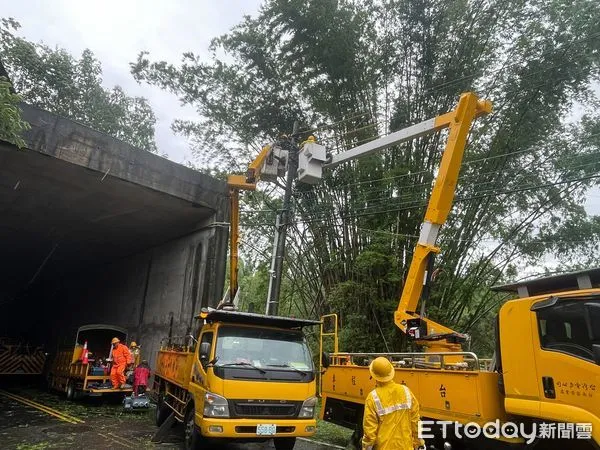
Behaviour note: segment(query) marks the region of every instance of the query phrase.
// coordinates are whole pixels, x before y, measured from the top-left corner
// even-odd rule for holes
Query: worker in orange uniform
[[[129,349],[126,345],[121,344],[119,339],[116,337],[111,340],[112,348],[112,357],[111,380],[114,389],[123,389],[125,386],[126,379],[124,372],[131,359],[131,353]]]
[[[419,411],[419,403],[407,386],[395,383],[393,380],[395,373],[394,367],[388,359],[383,357],[378,357],[370,363],[369,370],[371,375],[376,381],[376,388],[368,394],[365,405],[363,427],[362,450],[413,450],[423,447],[425,442],[418,437]]]

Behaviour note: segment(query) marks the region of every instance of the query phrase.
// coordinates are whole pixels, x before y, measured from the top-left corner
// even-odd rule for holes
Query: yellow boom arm
[[[396,324],[402,331],[415,337],[418,343],[424,345],[432,351],[461,351],[460,343],[465,336],[418,314],[417,309],[424,285],[428,277],[427,270],[429,258],[441,251],[436,243],[439,230],[446,221],[452,205],[467,138],[473,120],[478,116],[490,113],[492,109],[491,102],[481,100],[473,93],[465,93],[461,97],[455,110],[435,118],[434,128],[438,130],[449,127],[449,136],[422,226],[418,242],[416,246],[406,280],[394,318]]]
[[[228,175],[228,182],[230,197],[230,279],[229,300],[232,304],[239,287],[238,280],[238,270],[239,222],[239,190],[256,190],[256,184],[260,178],[260,173],[271,148],[271,145],[265,145],[262,149],[258,156],[249,164],[246,176],[240,175]]]

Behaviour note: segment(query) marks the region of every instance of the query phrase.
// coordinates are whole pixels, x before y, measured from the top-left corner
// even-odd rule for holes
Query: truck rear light
[[[227,400],[224,398],[215,394],[208,392],[205,393],[204,416],[207,417],[229,417],[229,409]]]
[[[315,407],[317,403],[317,398],[315,397],[311,397],[306,400],[303,403],[298,416],[300,418],[313,418],[314,416],[315,411]]]

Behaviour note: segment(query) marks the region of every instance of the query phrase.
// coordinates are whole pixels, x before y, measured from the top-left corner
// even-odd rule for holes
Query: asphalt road
[[[93,399],[69,402],[62,396],[35,388],[23,388],[7,387],[6,391],[16,394],[79,419],[84,423],[69,423],[40,410],[4,396],[0,394],[0,440],[2,449],[28,450],[63,449],[89,449],[93,450],[118,449],[182,449],[183,430],[181,426],[174,427],[171,434],[160,444],[151,443],[151,438],[157,429],[153,422],[154,409],[146,411],[124,412],[118,398],[112,401]],[[240,444],[223,446],[222,450],[253,450],[274,449],[272,441],[259,444]],[[325,450],[333,447],[298,439],[295,450]]]

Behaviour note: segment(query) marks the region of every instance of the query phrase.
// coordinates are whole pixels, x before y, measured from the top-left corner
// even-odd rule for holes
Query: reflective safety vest
[[[402,403],[397,403],[390,406],[384,408],[378,395],[376,390],[372,390],[372,395],[376,408],[377,415],[380,417],[391,413],[395,411],[410,409],[412,404],[411,393],[407,386],[401,385],[405,392],[406,402]]]
[[[362,443],[363,450],[412,450],[424,444],[418,437],[419,407],[418,402],[408,387],[391,381],[384,384],[379,384],[376,389],[370,392],[366,399],[363,426],[364,433]]]

